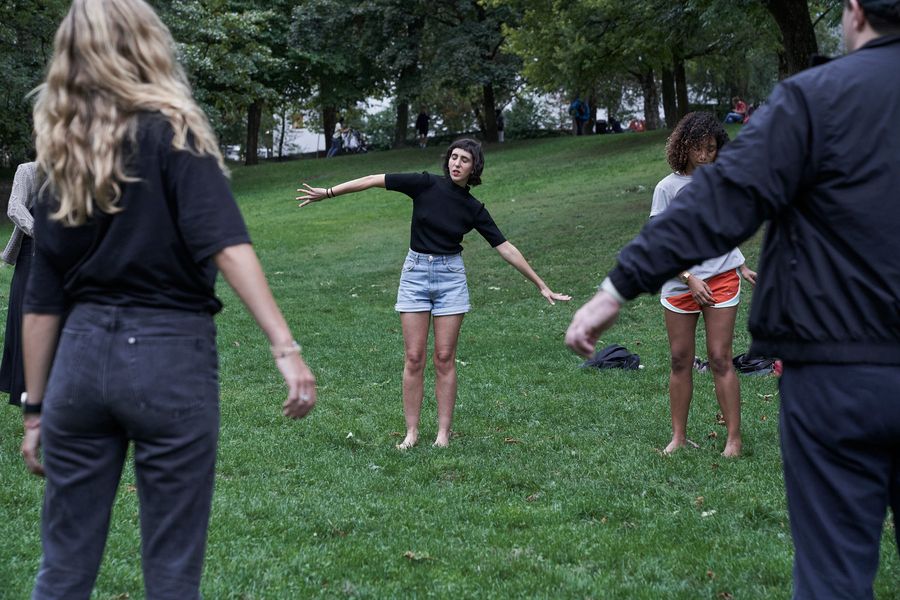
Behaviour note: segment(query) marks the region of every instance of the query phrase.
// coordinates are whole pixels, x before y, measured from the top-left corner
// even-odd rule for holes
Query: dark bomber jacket
[[[734,142],[723,148],[716,162],[695,171],[693,180],[664,214],[647,224],[636,239],[621,251],[618,264],[608,277],[626,299],[658,289],[665,280],[708,257],[720,255],[751,236],[765,221],[770,221],[762,249],[749,324],[753,338],[752,353],[800,362],[900,364],[900,36],[882,36],[848,55],[791,77],[779,84]]]

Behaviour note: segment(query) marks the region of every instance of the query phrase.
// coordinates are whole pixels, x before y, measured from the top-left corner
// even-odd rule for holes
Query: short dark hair
[[[678,173],[684,173],[688,166],[688,152],[697,147],[709,137],[714,137],[718,151],[728,142],[729,137],[723,126],[713,114],[708,112],[691,112],[684,116],[676,126],[666,143],[666,153],[667,161],[672,169]]]
[[[858,0],[859,5],[861,6],[868,22],[875,31],[883,35],[900,33],[900,0]],[[845,7],[849,7],[849,0],[845,0]]]
[[[471,173],[467,182],[468,186],[476,186],[481,184],[481,177],[484,166],[484,156],[481,144],[477,141],[469,138],[462,138],[451,143],[443,156],[443,172],[446,178],[450,179],[449,166],[448,162],[453,150],[458,149],[463,150],[471,154],[473,159],[473,168]]]

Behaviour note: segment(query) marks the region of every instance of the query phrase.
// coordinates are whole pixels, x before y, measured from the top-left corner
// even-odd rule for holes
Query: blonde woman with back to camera
[[[24,306],[23,330],[27,395],[22,453],[30,471],[47,476],[42,519],[43,556],[32,598],[88,599],[95,581],[108,532],[111,509],[129,445],[133,443],[142,537],[141,551],[146,598],[198,598],[213,487],[219,416],[214,314],[222,308],[213,288],[219,269],[268,337],[275,363],[289,387],[282,414],[293,419],[305,416],[316,403],[315,380],[272,296],[229,187],[215,135],[192,97],[184,74],[174,58],[172,36],[144,0],[75,0],[58,30],[46,81],[39,89],[34,113],[38,164],[49,182],[35,207],[36,250]]]

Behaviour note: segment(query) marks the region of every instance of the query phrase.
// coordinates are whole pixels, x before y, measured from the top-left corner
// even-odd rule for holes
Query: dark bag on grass
[[[594,356],[582,363],[581,368],[594,367],[600,369],[605,369],[616,368],[630,370],[637,370],[640,366],[640,360],[639,355],[631,353],[623,346],[616,344],[612,344],[595,352]]]
[[[773,373],[776,359],[770,358],[749,356],[742,353],[733,358],[734,369],[740,374],[755,376],[767,375]]]

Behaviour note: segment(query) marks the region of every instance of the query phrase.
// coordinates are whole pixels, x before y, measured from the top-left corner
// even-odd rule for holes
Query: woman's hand
[[[302,201],[298,206],[301,208],[311,203],[320,201],[327,197],[327,188],[314,188],[305,183],[303,183],[301,188],[296,191],[304,195],[296,197],[296,200]]]
[[[711,289],[706,282],[696,277],[692,276],[688,278],[687,285],[694,300],[701,306],[710,306],[715,304]]]
[[[43,476],[44,472],[40,458],[40,416],[30,416],[25,418],[25,425],[23,441],[21,447],[21,453],[28,469],[32,473],[38,476]]]
[[[289,388],[287,398],[283,405],[283,415],[295,419],[303,418],[312,410],[317,401],[315,377],[298,353],[291,353],[276,359],[276,363]]]
[[[744,264],[739,267],[739,271],[742,278],[748,282],[753,286],[755,286],[757,277],[757,272],[752,270]]]
[[[560,301],[569,301],[573,298],[569,295],[554,292],[548,287],[544,287],[539,290],[541,294],[551,305],[555,305],[555,300]]]

